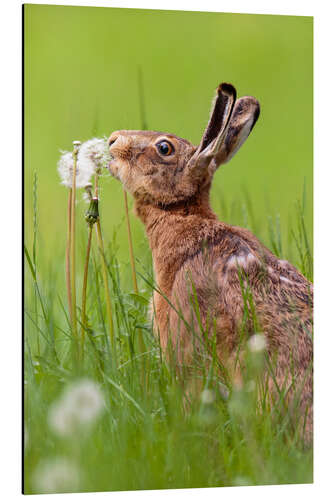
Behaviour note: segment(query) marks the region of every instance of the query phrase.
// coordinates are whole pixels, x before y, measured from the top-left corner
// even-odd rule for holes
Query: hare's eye
[[[173,153],[174,151],[172,144],[167,141],[162,141],[156,145],[157,148],[160,154],[167,156]]]

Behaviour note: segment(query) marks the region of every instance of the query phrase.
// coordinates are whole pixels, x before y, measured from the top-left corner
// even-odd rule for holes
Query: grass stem
[[[127,192],[123,189],[124,197],[125,210],[127,229],[129,246],[130,258],[131,268],[132,272],[133,288],[135,293],[138,294],[138,290],[136,274],[135,263],[132,238],[131,231],[129,215],[128,206]]]
[[[124,197],[125,211],[127,227],[128,239],[129,245],[130,259],[132,275],[134,293],[139,294],[138,290],[137,279],[136,275],[135,262],[134,254],[132,237],[131,233],[130,220],[129,216],[128,205],[127,192],[123,189]],[[140,354],[145,352],[145,346],[143,340],[142,331],[140,328],[138,331],[138,336]]]
[[[37,239],[37,174],[35,170],[33,181],[33,249],[32,253],[34,270],[36,277],[37,275],[37,259],[36,255]],[[35,286],[34,294],[34,298],[35,320],[38,326],[38,304],[37,291]],[[39,335],[37,335],[37,353],[40,357],[40,344]]]

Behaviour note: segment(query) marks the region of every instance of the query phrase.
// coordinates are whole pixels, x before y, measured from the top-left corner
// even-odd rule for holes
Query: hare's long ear
[[[254,126],[260,114],[260,107],[258,101],[253,97],[248,96],[240,98],[236,102],[231,117],[224,135],[224,139],[212,161],[210,167],[213,172],[222,164],[227,163],[235,154],[246,140]]]
[[[221,83],[217,89],[217,94],[213,101],[211,115],[207,126],[200,143],[194,154],[187,164],[190,171],[199,173],[206,169],[213,158],[221,148],[232,112],[236,98],[236,90],[231,84],[225,83]]]

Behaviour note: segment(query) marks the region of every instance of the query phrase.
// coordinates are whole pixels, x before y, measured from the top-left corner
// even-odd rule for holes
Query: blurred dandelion
[[[51,406],[49,410],[48,418],[48,422],[53,431],[57,434],[61,436],[68,436],[74,433],[77,426],[76,417],[75,413],[71,406],[67,406],[64,402],[58,401]]]
[[[264,335],[260,333],[258,333],[251,336],[248,342],[248,346],[250,351],[253,352],[260,352],[266,349],[267,343]]]
[[[64,396],[66,402],[71,404],[77,416],[78,421],[81,423],[89,423],[95,420],[104,408],[104,400],[103,395],[98,385],[94,382],[88,379],[82,379],[68,388]]]
[[[77,492],[80,484],[80,473],[78,467],[72,462],[65,458],[57,457],[52,460],[43,461],[38,464],[35,470],[33,478],[34,489],[36,493],[62,493]]]
[[[203,404],[208,405],[213,403],[215,399],[215,395],[213,391],[209,389],[204,389],[201,394],[201,400]]]
[[[81,430],[83,426],[87,426],[93,423],[102,412],[105,407],[104,397],[98,385],[94,382],[88,379],[81,379],[67,387],[62,395],[50,408],[48,418],[48,422],[52,430],[57,434],[64,437],[72,434],[77,430]]]
[[[233,485],[236,486],[250,486],[253,484],[250,478],[243,476],[236,476],[232,482]]]
[[[219,390],[219,393],[220,395],[224,401],[227,401],[230,395],[230,392],[228,388],[221,382],[220,381],[218,386]]]

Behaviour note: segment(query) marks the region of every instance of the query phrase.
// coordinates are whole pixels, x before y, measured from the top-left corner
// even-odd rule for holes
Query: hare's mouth
[[[117,179],[122,182],[121,175],[121,167],[117,161],[114,157],[115,156],[109,155],[111,156],[111,160],[108,164],[108,167],[107,167],[112,177],[116,178]]]
[[[116,172],[117,170],[115,162],[114,164],[114,159],[112,156],[111,158],[107,166],[107,167],[109,171],[112,176],[116,176]]]

